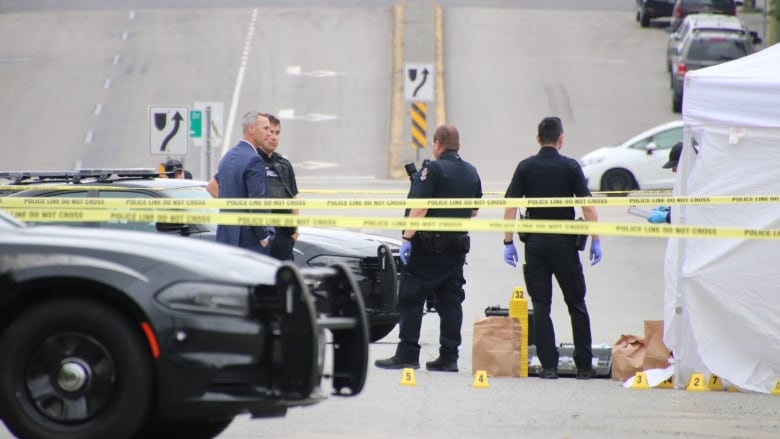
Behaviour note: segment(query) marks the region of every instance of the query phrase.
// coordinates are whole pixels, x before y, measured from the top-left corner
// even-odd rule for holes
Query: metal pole
[[[767,28],[768,16],[769,0],[763,0],[762,15],[763,16],[762,23],[762,41],[763,47],[767,47],[771,44],[768,41]]]
[[[212,175],[211,156],[212,151],[211,150],[211,106],[206,106],[205,111],[205,130],[204,134],[205,138],[206,158],[206,175],[203,180],[210,180]]]

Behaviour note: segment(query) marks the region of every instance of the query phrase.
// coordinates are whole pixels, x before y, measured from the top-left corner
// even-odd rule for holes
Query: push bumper
[[[278,269],[275,286],[257,286],[251,298],[251,316],[247,318],[177,313],[166,310],[170,324],[156,320],[155,325],[162,352],[158,362],[157,386],[159,393],[159,413],[166,418],[190,418],[204,416],[226,416],[249,412],[255,417],[284,416],[288,407],[315,404],[328,396],[320,387],[325,371],[326,330],[332,333],[333,364],[331,373],[333,393],[337,395],[358,395],[365,384],[368,356],[368,327],[362,298],[349,271],[341,265],[301,272],[290,264],[284,264]],[[314,289],[329,296],[334,304],[328,314],[320,315],[316,311],[312,294]]]

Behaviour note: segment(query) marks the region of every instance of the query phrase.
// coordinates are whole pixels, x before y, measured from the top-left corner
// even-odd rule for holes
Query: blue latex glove
[[[670,208],[665,206],[660,206],[652,211],[651,215],[646,219],[651,223],[663,223],[667,222],[667,219],[670,213]]]
[[[408,260],[411,256],[412,252],[412,245],[411,241],[404,240],[401,246],[400,251],[400,258],[403,264],[404,265],[408,265]]]
[[[504,252],[504,261],[511,266],[515,267],[519,259],[517,251],[514,243],[510,243],[505,245]]]
[[[600,244],[600,240],[591,240],[590,255],[590,259],[591,265],[595,265],[601,261],[602,257],[602,252]]]

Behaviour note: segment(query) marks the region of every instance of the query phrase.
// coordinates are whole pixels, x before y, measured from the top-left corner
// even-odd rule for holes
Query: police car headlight
[[[203,283],[186,282],[173,285],[158,293],[155,298],[161,305],[174,310],[226,315],[245,317],[249,315],[249,307],[250,287],[240,286]]]
[[[351,272],[358,274],[362,274],[361,258],[352,257],[329,255],[321,255],[313,258],[308,261],[308,265],[312,267],[325,267],[333,265],[336,263],[343,263]]]

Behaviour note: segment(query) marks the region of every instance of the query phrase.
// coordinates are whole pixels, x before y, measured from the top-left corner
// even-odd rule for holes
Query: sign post
[[[191,130],[191,135],[194,146],[201,146],[205,147],[205,173],[208,179],[212,173],[212,148],[222,146],[223,138],[223,124],[224,104],[221,102],[208,102],[200,101],[194,103],[193,112],[200,112],[199,128]]]

